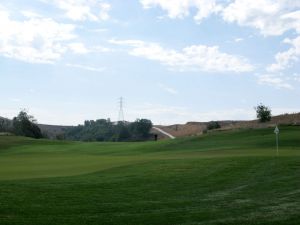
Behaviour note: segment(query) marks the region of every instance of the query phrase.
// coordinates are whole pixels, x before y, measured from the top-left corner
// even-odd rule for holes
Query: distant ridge
[[[300,125],[300,113],[295,113],[291,114],[285,114],[273,116],[270,122],[262,123],[258,122],[258,120],[240,120],[242,121],[229,120],[217,121],[222,126],[217,130],[224,130],[244,128],[259,128],[272,127],[276,125]],[[207,128],[207,124],[210,122],[188,122],[185,124],[177,124],[165,126],[161,125],[155,125],[155,126],[168,133],[175,137],[181,137],[188,136],[201,135]]]
[[[273,116],[270,122],[263,123],[259,123],[258,120],[222,120],[217,122],[222,126],[219,130],[223,130],[245,128],[258,128],[271,127],[277,125],[300,125],[300,113],[294,113],[290,114],[285,114]],[[200,122],[192,121],[185,124],[177,124],[164,126],[162,125],[154,125],[154,126],[171,135],[175,137],[181,137],[188,136],[201,135],[207,128],[207,124],[210,122]],[[38,124],[39,128],[41,129],[42,133],[47,135],[49,138],[54,139],[59,135],[63,134],[67,129],[74,127],[75,126],[54,125]],[[169,137],[154,129],[152,129],[152,133],[158,135],[159,139],[169,138]],[[10,119],[6,118],[0,116],[0,118],[11,121]]]
[[[45,134],[48,138],[52,139],[56,139],[57,136],[65,133],[66,130],[73,127],[73,126],[56,125],[39,124],[38,125],[44,135]]]

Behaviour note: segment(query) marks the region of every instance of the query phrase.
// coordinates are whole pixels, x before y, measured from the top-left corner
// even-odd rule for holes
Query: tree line
[[[147,119],[138,119],[133,122],[111,122],[110,119],[100,119],[98,120],[89,120],[85,121],[83,125],[79,125],[75,127],[66,130],[63,138],[68,140],[91,141],[143,141],[149,139],[151,135],[150,131],[152,127],[152,122]]]
[[[90,141],[141,141],[148,140],[151,136],[150,132],[152,127],[152,123],[151,120],[145,119],[138,119],[133,122],[111,122],[110,119],[100,119],[96,120],[86,120],[83,125],[80,125],[66,129],[63,133],[56,135],[56,139],[63,140]],[[33,116],[28,114],[24,109],[18,115],[11,120],[6,119],[0,117],[0,132],[7,132],[12,133],[19,136],[23,136],[35,138],[47,138],[47,134],[43,134],[41,130],[37,124],[37,122]]]

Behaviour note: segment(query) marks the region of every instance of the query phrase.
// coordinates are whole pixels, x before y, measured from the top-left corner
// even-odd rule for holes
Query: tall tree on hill
[[[266,106],[261,103],[259,105],[255,107],[256,112],[257,116],[257,118],[258,118],[260,122],[266,122],[271,120],[271,110],[270,108]]]
[[[36,121],[33,116],[29,115],[28,114],[25,110],[22,110],[18,115],[18,116],[13,118],[13,130],[16,135],[24,136],[28,137],[37,138],[42,138],[43,136],[39,127],[37,126]]]

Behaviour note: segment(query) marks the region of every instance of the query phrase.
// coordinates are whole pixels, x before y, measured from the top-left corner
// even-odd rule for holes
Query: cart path
[[[172,139],[174,139],[176,138],[172,135],[157,127],[154,127],[152,128],[167,136]]]

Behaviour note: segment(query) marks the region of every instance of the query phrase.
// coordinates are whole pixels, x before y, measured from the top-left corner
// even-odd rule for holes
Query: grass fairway
[[[133,225],[148,224],[177,225],[194,224],[296,224],[300,224],[300,127],[280,127],[280,154],[276,157],[274,129],[247,130],[218,132],[200,137],[188,138],[160,142],[126,143],[95,143],[63,142],[43,140],[35,140],[19,137],[0,137],[0,224],[31,225],[48,225],[123,224]]]

